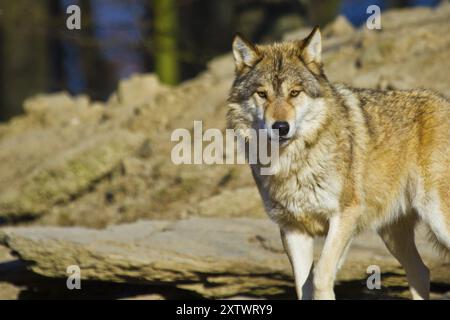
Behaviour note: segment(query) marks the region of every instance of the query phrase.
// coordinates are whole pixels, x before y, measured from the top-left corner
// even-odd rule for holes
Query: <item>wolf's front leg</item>
[[[333,288],[336,275],[341,259],[354,234],[357,211],[345,211],[344,214],[332,217],[329,222],[329,230],[318,262],[314,270],[314,300],[331,300],[335,299]]]
[[[311,268],[313,263],[313,245],[314,239],[309,235],[298,230],[286,229],[280,229],[282,241],[287,254],[291,263],[294,276],[297,295],[298,299],[303,300],[308,300],[312,299],[312,272]]]

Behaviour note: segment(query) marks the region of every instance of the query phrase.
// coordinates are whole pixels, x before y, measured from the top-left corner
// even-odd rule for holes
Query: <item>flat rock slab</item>
[[[54,278],[67,278],[66,268],[71,265],[78,265],[81,270],[81,279],[123,283],[161,285],[169,285],[177,288],[191,291],[204,297],[212,298],[227,297],[237,295],[274,296],[292,289],[293,284],[288,260],[282,248],[277,226],[267,219],[231,218],[191,218],[186,220],[170,221],[139,221],[135,223],[115,226],[102,230],[79,228],[49,227],[18,227],[4,228],[0,230],[0,242],[18,254],[21,259],[29,263],[30,268],[38,274]],[[390,272],[399,266],[383,247],[381,241],[369,233],[356,239],[339,279],[364,279],[366,268],[372,264],[380,265],[383,272]],[[419,241],[420,246],[427,259],[434,259],[431,252]]]
[[[194,218],[175,222],[159,221],[141,221],[132,224],[115,226],[104,230],[95,230],[82,228],[36,227],[6,228],[0,231],[0,241],[17,253],[22,260],[31,262],[30,266],[33,271],[44,276],[62,278],[67,277],[66,268],[72,264],[80,267],[82,280],[98,280],[115,282],[164,284],[169,283],[178,287],[193,290],[205,296],[219,296],[252,291],[260,287],[270,289],[290,284],[288,262],[282,251],[275,225],[267,220],[235,219],[210,219]]]

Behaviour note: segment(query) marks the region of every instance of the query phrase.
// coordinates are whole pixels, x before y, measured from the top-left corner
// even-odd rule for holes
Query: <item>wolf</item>
[[[279,140],[279,156],[269,175],[260,175],[258,163],[250,166],[268,216],[278,224],[283,244],[290,261],[294,276],[298,299],[336,299],[333,288],[336,275],[353,238],[362,231],[369,228],[377,231],[387,248],[405,270],[413,299],[429,299],[429,270],[420,257],[414,241],[415,227],[419,220],[428,225],[436,240],[445,248],[450,248],[450,106],[447,98],[426,90],[390,90],[384,91],[354,88],[341,84],[330,83],[325,74],[322,62],[322,43],[320,29],[316,26],[306,39],[265,45],[255,45],[238,33],[235,37],[232,45],[235,64],[235,78],[230,91],[227,118],[228,128],[234,129],[247,141],[253,137],[247,134],[253,129],[265,128],[268,138]],[[313,243],[316,236],[326,236],[318,263],[313,263]]]

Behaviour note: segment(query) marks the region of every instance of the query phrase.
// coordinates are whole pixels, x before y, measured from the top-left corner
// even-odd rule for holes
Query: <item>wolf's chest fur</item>
[[[324,232],[323,222],[340,209],[340,202],[343,186],[343,177],[338,173],[342,170],[337,166],[339,154],[337,151],[335,142],[325,138],[321,143],[306,150],[302,141],[296,141],[292,144],[281,154],[279,161],[273,168],[273,174],[268,176],[259,176],[254,170],[254,175],[264,202],[268,215],[279,224],[319,224],[318,233]]]

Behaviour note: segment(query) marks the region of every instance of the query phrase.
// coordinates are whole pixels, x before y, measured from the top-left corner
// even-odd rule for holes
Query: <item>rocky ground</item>
[[[11,259],[0,266],[4,274],[0,279],[5,291],[4,295],[26,297],[65,297],[69,298],[102,297],[102,288],[108,288],[107,296],[116,298],[149,295],[161,298],[181,297],[230,298],[235,296],[258,298],[294,298],[294,291],[289,264],[283,250],[276,225],[266,219],[240,218],[201,218],[197,217],[173,221],[161,220],[149,220],[109,227],[101,231],[86,228],[36,227],[16,227],[4,228],[0,234],[0,241],[19,255],[22,262]],[[366,233],[357,238],[339,276],[337,291],[338,298],[368,299],[385,298],[408,298],[409,294],[404,279],[404,273],[373,233]],[[449,298],[448,273],[449,264],[443,264],[421,235],[418,240],[418,245],[423,257],[433,271],[432,285],[433,297]],[[81,271],[82,287],[80,291],[66,290],[67,266],[78,265]],[[380,267],[382,288],[378,290],[368,290],[365,279],[374,271],[366,270],[370,266]],[[20,276],[33,277],[29,270],[34,274],[34,287],[20,292],[14,285],[28,283]],[[322,244],[320,240],[316,248],[316,257]]]
[[[84,96],[72,97],[64,93],[32,97],[24,103],[26,113],[0,126],[0,241],[6,247],[0,247],[0,298],[75,297],[152,298],[201,297],[215,298],[245,296],[265,298],[278,297],[294,297],[288,264],[281,250],[276,229],[266,218],[248,169],[245,165],[174,165],[170,159],[172,131],[177,128],[192,129],[194,120],[203,120],[203,128],[225,128],[226,98],[234,74],[231,56],[227,55],[213,60],[206,71],[194,79],[172,88],[161,85],[154,75],[138,75],[121,83],[115,94],[105,103],[95,102]],[[331,80],[346,82],[359,87],[404,89],[418,87],[430,88],[450,97],[450,5],[444,4],[436,9],[421,8],[390,11],[382,15],[382,30],[353,29],[342,17],[323,29],[325,69]],[[337,293],[341,298],[408,298],[404,275],[373,234],[364,234],[356,243],[340,276]],[[446,298],[450,289],[450,266],[432,254],[428,245],[420,240],[421,248],[432,270],[433,298]],[[83,290],[76,292],[65,289],[66,264],[79,264],[83,271]],[[382,292],[365,288],[366,267],[373,264],[379,265],[383,274]],[[301,37],[307,30],[290,33],[285,38]]]

